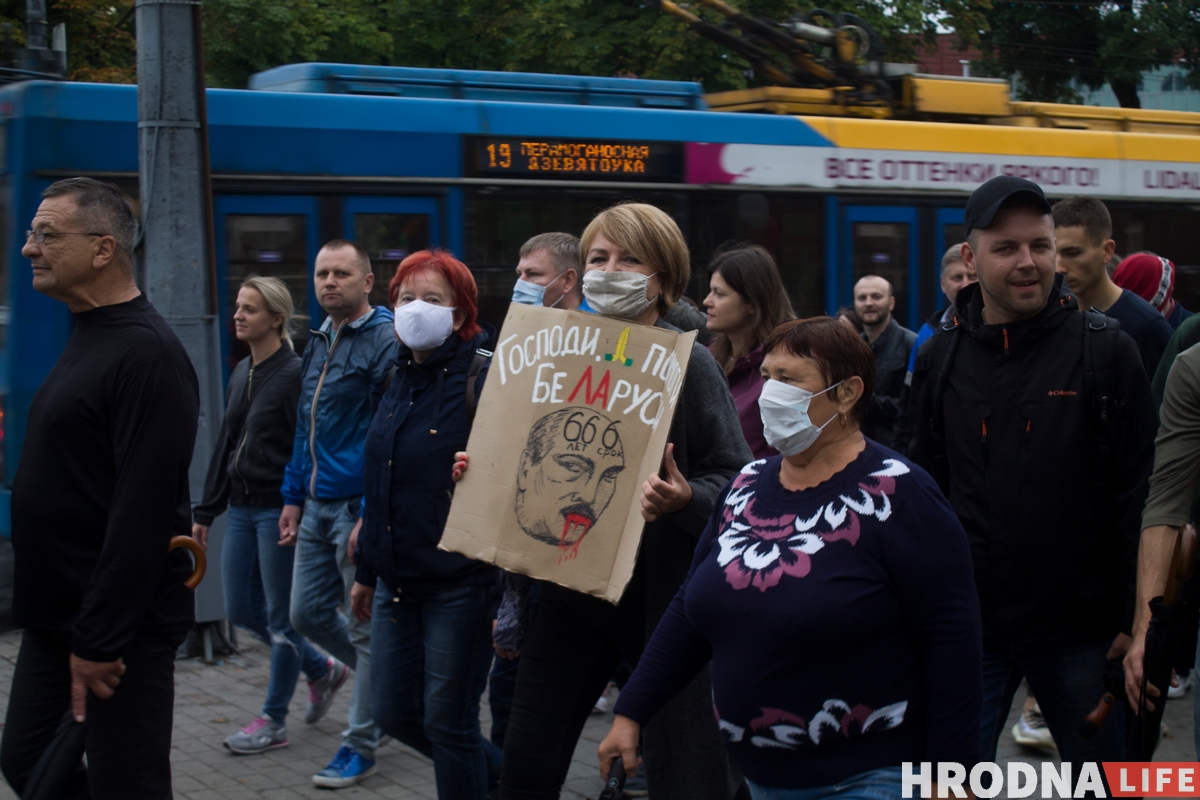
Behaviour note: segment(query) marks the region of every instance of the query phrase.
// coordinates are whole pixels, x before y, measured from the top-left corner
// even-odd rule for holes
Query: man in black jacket
[[[854,288],[854,309],[863,323],[863,337],[869,344],[875,357],[876,369],[875,389],[863,425],[863,434],[886,447],[893,447],[894,429],[905,384],[910,353],[916,339],[916,334],[898,323],[893,316],[895,297],[891,283],[880,276],[868,275],[859,279]]]
[[[909,456],[935,476],[968,532],[981,604],[985,650],[981,759],[991,760],[1022,676],[1036,695],[1063,761],[1118,760],[1123,751],[1123,726],[1119,709],[1090,742],[1078,735],[1079,724],[1103,692],[1102,675],[1106,659],[1121,655],[1128,646],[1134,560],[1153,451],[1155,417],[1148,384],[1135,343],[1098,314],[1081,314],[1055,274],[1055,238],[1050,206],[1036,183],[1004,176],[985,183],[971,197],[966,207],[964,262],[976,269],[980,283],[964,288],[956,299],[956,325],[941,328],[919,351],[913,383],[913,439]]]
[[[182,344],[133,281],[132,247],[136,225],[130,202],[113,186],[83,177],[57,182],[46,189],[22,252],[31,262],[33,288],[64,303],[75,315],[75,327],[59,360],[34,397],[12,496],[13,545],[15,558],[13,609],[16,625],[25,628],[11,688],[0,758],[5,777],[19,794],[65,712],[72,707],[77,720],[95,717],[86,735],[87,769],[75,768],[61,797],[124,800],[160,800],[171,795],[170,754],[173,713],[175,652],[194,621],[194,594],[183,585],[192,568],[184,552],[167,552],[171,537],[190,533],[188,473],[198,424],[198,380]],[[89,693],[101,700],[88,707]]]

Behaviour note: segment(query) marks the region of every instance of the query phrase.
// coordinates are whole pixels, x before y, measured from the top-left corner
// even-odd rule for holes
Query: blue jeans
[[[1198,757],[1200,757],[1200,686],[1193,687],[1193,707],[1194,729],[1194,746]],[[1195,664],[1197,671],[1197,681],[1200,681],[1200,639],[1198,639]]]
[[[1039,706],[1064,762],[1103,761],[1119,761],[1123,759],[1125,734],[1124,703],[1116,704],[1098,733],[1088,741],[1078,734],[1079,725],[1096,705],[1104,691],[1103,672],[1112,638],[1072,646],[1014,645],[993,649],[985,645],[983,656],[983,674],[984,694],[980,737],[980,760],[994,762],[998,740],[1005,727],[1013,699],[1023,676],[1028,682],[1030,691],[1037,699]]]
[[[382,731],[434,760],[437,796],[457,800],[486,800],[489,784],[498,779],[501,753],[497,747],[483,737],[480,728],[480,697],[486,685],[491,659],[491,603],[487,586],[448,588],[417,600],[394,594],[379,580],[374,600],[372,626],[373,654],[372,669],[373,709]]]
[[[356,522],[360,498],[320,500],[309,498],[305,504],[296,546],[294,576],[291,600],[291,617],[293,626],[314,643],[355,671],[355,683],[348,717],[348,728],[342,733],[343,743],[365,757],[373,759],[380,733],[371,715],[370,670],[371,625],[350,617],[342,611],[347,605],[356,570],[347,553],[349,536]]]
[[[828,798],[839,800],[889,800],[902,797],[902,769],[898,766],[875,769],[856,774],[836,784],[826,786],[801,789],[781,789],[761,786],[747,779],[746,782],[753,800],[824,800]]]
[[[222,577],[226,607],[230,621],[249,630],[271,648],[270,672],[267,695],[262,713],[278,724],[284,724],[301,669],[311,681],[324,677],[328,669],[326,659],[292,627],[289,614],[295,549],[279,546],[278,520],[282,510],[233,506],[229,510],[222,555]]]

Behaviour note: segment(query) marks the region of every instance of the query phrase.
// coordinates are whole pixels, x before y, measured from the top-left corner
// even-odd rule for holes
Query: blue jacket
[[[475,352],[493,338],[493,331],[485,330],[467,342],[453,335],[420,364],[412,360],[410,349],[401,344],[395,374],[381,400],[367,435],[363,524],[358,541],[357,582],[373,587],[379,577],[392,592],[413,596],[449,587],[495,584],[496,572],[492,566],[437,548],[447,519],[455,485],[451,476],[454,453],[466,449],[470,428],[465,399],[467,373]],[[478,397],[486,375],[487,364],[474,385]]]
[[[319,330],[314,330],[303,355],[301,392],[291,460],[286,467],[281,491],[286,504],[301,505],[307,497],[324,500],[355,497],[363,494],[363,447],[373,410],[372,398],[398,351],[399,343],[394,332],[392,311],[375,306],[369,314],[344,326],[336,334],[328,317]]]

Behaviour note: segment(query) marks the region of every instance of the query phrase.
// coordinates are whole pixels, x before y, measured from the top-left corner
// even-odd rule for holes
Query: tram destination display
[[[466,138],[466,163],[468,175],[475,177],[497,177],[556,180],[572,179],[583,180],[659,182],[683,182],[683,144],[673,142],[564,139],[545,139],[534,137],[501,137],[477,136]]]

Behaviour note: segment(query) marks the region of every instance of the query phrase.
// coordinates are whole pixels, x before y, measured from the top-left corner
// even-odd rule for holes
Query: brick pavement
[[[233,756],[221,746],[223,738],[250,720],[260,710],[267,683],[267,649],[243,636],[243,655],[227,658],[220,666],[208,666],[197,658],[178,661],[174,744],[172,750],[175,796],[189,800],[297,800],[301,798],[334,798],[335,792],[314,787],[310,775],[325,765],[339,744],[338,734],[346,717],[349,692],[342,690],[325,719],[311,727],[299,720],[306,694],[303,680],[292,704],[293,724],[289,726],[290,746],[258,756]],[[378,773],[357,786],[335,791],[337,798],[385,798],[392,800],[427,800],[436,798],[431,761],[394,741],[379,750]],[[592,716],[577,747],[563,799],[596,798],[601,787],[596,766],[595,751],[612,717]],[[1195,760],[1191,732],[1191,695],[1186,700],[1170,702],[1166,713],[1170,732],[1156,755],[1158,760]],[[20,632],[0,633],[0,716],[7,705],[8,693]],[[1041,763],[1040,755],[1021,750],[1007,735],[1002,738],[997,760]],[[0,781],[0,800],[15,800],[15,794]],[[1014,723],[1023,697],[1018,697],[1008,725]],[[485,732],[491,723],[485,706],[483,717]]]

